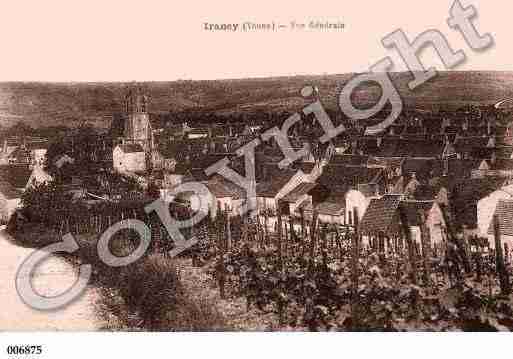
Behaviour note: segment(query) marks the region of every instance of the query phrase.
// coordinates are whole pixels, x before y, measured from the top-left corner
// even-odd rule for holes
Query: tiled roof
[[[497,215],[499,224],[500,234],[503,235],[513,236],[513,200],[500,199],[496,207],[493,215]],[[494,234],[494,224],[492,219],[488,230],[488,234]]]
[[[364,155],[363,155],[341,154],[343,155],[335,155],[331,157],[330,164],[350,165],[357,166],[359,166],[366,165],[369,157],[370,156]]]
[[[306,194],[314,188],[316,187],[316,183],[308,183],[304,182],[306,183],[301,183],[297,186],[295,188],[282,198],[283,201],[293,203]]]
[[[153,130],[160,129],[166,127],[166,124],[171,123],[173,119],[172,114],[168,113],[150,113],[149,116],[149,120],[151,124],[151,126]]]
[[[229,160],[235,156],[232,154],[228,154],[222,153],[224,154],[210,154],[199,156],[196,160],[191,163],[192,168],[205,170],[206,169],[211,166],[215,164],[219,161],[225,159],[223,158],[228,157]],[[231,164],[230,167],[232,167]]]
[[[368,166],[380,166],[392,169],[401,168],[403,163],[406,159],[403,157],[369,157],[368,164]]]
[[[383,174],[383,169],[378,167],[368,168],[370,167],[356,166],[330,165],[326,165],[323,170],[322,175],[318,178],[318,182],[331,190],[346,190],[350,187],[365,183],[378,183]]]
[[[313,207],[311,202],[307,199],[306,199],[298,205],[295,210],[295,213],[300,213],[302,209],[306,211],[313,211]]]
[[[427,219],[427,215],[435,203],[434,201],[412,201],[409,200],[400,202],[400,208],[405,212],[409,227],[410,226],[419,226],[421,223],[421,219],[419,214],[419,210],[423,211]]]
[[[392,138],[385,137],[382,142],[378,156],[383,157],[440,157],[442,154],[445,146],[443,140],[414,139]]]
[[[472,137],[461,137],[455,140],[454,146],[457,153],[469,153],[475,148],[486,147],[489,141],[489,137],[477,136]]]
[[[395,228],[397,215],[397,210],[401,201],[401,195],[386,195],[378,199],[372,199],[368,207],[367,208],[360,224],[361,231],[364,233],[376,233],[382,231],[388,233],[397,231],[397,228]]]
[[[231,181],[217,174],[213,176],[212,175],[211,181],[214,181],[221,184],[224,188],[230,195],[233,199],[245,199],[247,196],[246,190],[240,187]]]
[[[294,164],[294,166],[302,171],[306,174],[310,174],[313,170],[314,169],[316,164],[311,162],[301,162]]]
[[[287,176],[291,177],[297,170],[293,169],[292,167],[288,167],[283,169],[279,168],[278,162],[267,162],[262,164],[261,169],[262,167],[262,174],[261,172],[262,181],[272,181],[274,178],[278,178],[283,176]],[[259,175],[257,172],[257,176]]]
[[[411,141],[421,140],[422,141],[428,140],[432,140],[431,135],[430,135],[426,133],[422,133],[418,134],[404,134],[400,137],[404,140]]]
[[[358,187],[358,191],[362,193],[366,198],[373,197],[377,195],[379,191],[379,187],[378,185],[373,183],[368,183],[370,184],[359,184]]]
[[[230,191],[224,186],[220,183],[215,181],[210,181],[206,183],[206,185],[211,193],[218,198],[232,197],[232,192]]]
[[[186,152],[186,148],[183,147],[183,141],[167,141],[167,143],[158,145],[158,149],[159,153],[165,158],[167,159],[176,158],[174,159],[179,159],[184,156],[180,154]]]
[[[131,153],[144,152],[143,148],[138,144],[120,144],[119,147],[124,153]]]
[[[340,201],[338,202],[323,202],[317,205],[316,208],[319,214],[329,215],[336,216],[343,214],[345,210],[345,206],[344,202]]]
[[[257,195],[263,197],[275,197],[278,193],[292,178],[297,172],[293,170],[286,169],[274,171],[273,175],[266,181],[257,184],[256,189]]]
[[[209,175],[208,177],[203,169],[195,168],[194,168],[189,170],[189,172],[194,180],[195,181],[200,181],[198,182],[207,181],[209,177]]]
[[[468,202],[472,201],[479,200],[485,197],[496,190],[502,187],[507,181],[506,179],[496,178],[473,178],[460,181],[455,187],[453,191],[453,199],[457,201],[464,201]]]
[[[453,158],[448,160],[447,161],[448,169],[447,176],[453,177],[451,179],[458,180],[468,178],[470,178],[473,170],[477,170],[484,161],[480,159],[457,159]],[[433,169],[436,175],[440,176],[444,174],[444,160],[438,160],[433,163]]]
[[[421,185],[417,186],[413,195],[413,197],[417,200],[423,201],[428,200],[434,200],[438,195],[441,189],[441,187],[439,186],[435,186],[427,184],[423,185]]]
[[[431,177],[431,172],[433,168],[434,162],[432,159],[412,158],[406,158],[402,165],[402,173],[409,176],[416,173],[416,177],[420,179],[427,179]]]
[[[503,186],[507,183],[507,179],[493,178],[473,178],[459,181],[452,189],[452,208],[456,218],[456,221],[461,225],[465,224],[471,228],[475,228],[477,225],[477,209],[476,211],[477,202]]]

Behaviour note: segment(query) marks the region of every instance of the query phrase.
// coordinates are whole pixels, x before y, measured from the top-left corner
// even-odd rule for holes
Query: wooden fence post
[[[500,286],[502,294],[511,294],[511,284],[509,280],[509,275],[505,267],[501,241],[500,236],[500,230],[499,219],[497,215],[493,215],[494,235],[495,242],[496,264],[496,268],[499,278]]]
[[[313,274],[313,268],[315,260],[315,254],[316,240],[318,220],[318,211],[317,211],[314,206],[312,225],[310,229],[310,243],[309,264],[309,275]]]
[[[227,204],[225,205],[226,221],[226,228],[227,232],[226,243],[226,251],[230,251],[232,247],[231,228],[231,220],[230,216],[231,212]]]
[[[386,256],[385,237],[384,233],[381,230],[378,234],[377,238],[378,246],[378,255],[381,265],[383,265],[385,264]]]
[[[406,241],[408,251],[408,255],[411,268],[410,275],[410,279],[415,286],[417,283],[417,268],[415,254],[415,250],[414,245],[411,238],[411,234],[407,218],[407,214],[402,206],[399,206],[399,213],[404,234]]]
[[[268,244],[268,216],[267,211],[265,208],[264,217],[264,243],[266,247]]]
[[[297,239],[296,233],[294,229],[294,220],[292,215],[290,215],[289,218],[289,230],[290,234],[289,249],[289,256],[290,254],[290,249],[292,249],[292,253],[294,257],[295,255],[295,242],[293,241],[293,237]]]
[[[225,251],[225,246],[226,242],[223,240],[224,236],[221,229],[223,225],[219,225],[217,232],[217,240],[219,252],[218,254],[217,273],[218,282],[220,291],[220,295],[221,299],[225,299],[225,265],[224,261]],[[221,221],[222,223],[222,218]]]
[[[354,217],[354,226],[355,230],[352,239],[351,271],[352,286],[351,295],[351,304],[352,320],[353,330],[356,330],[359,326],[359,295],[358,291],[359,285],[359,273],[358,269],[360,249],[360,234],[359,221],[358,208],[354,207],[353,211]]]
[[[244,214],[242,217],[241,215],[242,227],[241,242],[242,246],[245,246],[247,244],[248,240],[248,220],[246,216]]]
[[[455,244],[461,257],[463,262],[463,266],[466,273],[471,273],[471,267],[469,259],[463,241],[456,237],[455,232],[451,223],[451,218],[449,214],[445,205],[441,204],[440,207],[444,221],[446,225],[447,239],[451,242]]]
[[[302,208],[300,209],[301,221],[301,233],[302,241],[304,241],[305,235],[305,224],[304,209]]]
[[[421,243],[421,248],[423,261],[424,273],[424,282],[426,285],[430,285],[431,272],[430,261],[431,254],[430,247],[430,233],[429,229],[426,224],[426,216],[423,210],[419,208],[418,215],[420,219]]]
[[[283,228],[281,212],[281,207],[279,202],[278,200],[276,213],[277,217],[277,242],[276,244],[278,252],[279,266],[280,270],[284,269],[283,268],[283,264],[282,245],[282,234]]]

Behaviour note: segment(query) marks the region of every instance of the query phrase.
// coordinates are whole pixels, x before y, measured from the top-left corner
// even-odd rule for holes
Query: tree
[[[31,221],[34,222],[44,223],[48,225],[54,225],[62,218],[62,214],[69,205],[70,199],[63,189],[60,185],[52,181],[52,182],[36,184],[27,189],[22,195],[22,203],[24,212]]]

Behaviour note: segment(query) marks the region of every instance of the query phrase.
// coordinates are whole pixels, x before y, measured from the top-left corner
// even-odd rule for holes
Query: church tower
[[[135,89],[131,88],[125,97],[125,101],[124,108],[126,113],[126,117],[124,131],[124,138],[126,143],[140,144],[147,153],[151,150],[151,135],[152,133],[148,110],[148,96],[145,95],[140,88]]]

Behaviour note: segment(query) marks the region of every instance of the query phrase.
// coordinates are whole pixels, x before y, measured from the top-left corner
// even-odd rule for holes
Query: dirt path
[[[0,231],[0,331],[23,331],[27,330],[50,331],[89,331],[98,330],[100,326],[94,314],[93,302],[97,294],[93,288],[86,290],[76,301],[65,307],[54,311],[44,312],[35,310],[25,305],[18,296],[15,287],[15,277],[17,269],[24,259],[32,253],[33,249],[19,247],[11,243],[7,233]],[[75,271],[72,266],[61,259],[54,256],[42,263],[36,270],[33,281],[35,289],[42,295],[53,296],[64,291],[72,285],[76,279]]]

